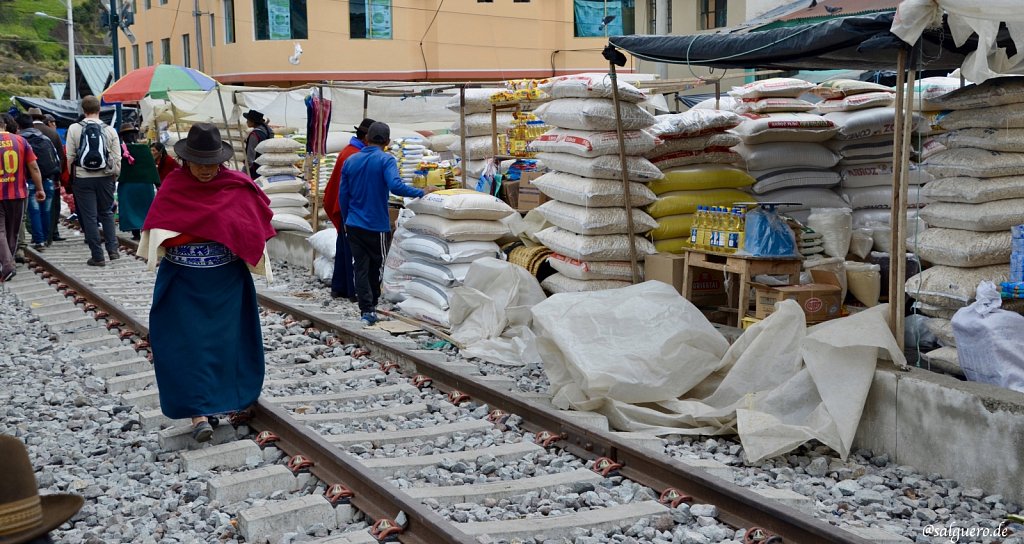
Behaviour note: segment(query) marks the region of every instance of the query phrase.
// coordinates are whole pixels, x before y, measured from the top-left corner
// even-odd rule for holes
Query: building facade
[[[607,64],[600,54],[607,35],[643,32],[639,18],[644,0],[134,0],[136,44],[130,44],[122,37],[119,59],[126,71],[155,63],[173,63],[199,68],[224,83],[285,86],[309,81],[410,80],[481,80],[544,77],[566,73],[607,70]]]

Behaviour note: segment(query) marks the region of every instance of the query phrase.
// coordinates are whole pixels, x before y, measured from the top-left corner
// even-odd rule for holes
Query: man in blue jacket
[[[422,190],[405,184],[400,176],[396,159],[385,151],[390,142],[390,128],[386,123],[374,122],[369,128],[366,138],[367,145],[359,152],[349,157],[343,165],[339,190],[339,207],[345,222],[346,230],[354,261],[355,287],[362,321],[367,325],[372,325],[378,321],[376,309],[381,290],[381,276],[390,236],[390,220],[388,210],[389,192],[402,197],[419,198],[435,189]]]

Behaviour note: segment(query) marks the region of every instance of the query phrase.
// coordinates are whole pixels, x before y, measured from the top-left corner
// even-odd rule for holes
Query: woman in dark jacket
[[[119,132],[122,142],[123,161],[117,187],[119,231],[131,231],[133,240],[139,240],[141,229],[155,194],[155,187],[160,181],[157,167],[146,145],[137,142],[138,129],[130,124],[124,124]]]

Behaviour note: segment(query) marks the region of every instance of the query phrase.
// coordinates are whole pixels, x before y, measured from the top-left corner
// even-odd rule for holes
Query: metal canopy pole
[[[225,125],[225,129],[228,140],[231,140],[231,129],[229,120],[227,116],[222,94],[219,86],[214,89],[218,95],[219,103]],[[233,153],[232,160],[235,170],[239,170],[237,156]]]
[[[627,167],[627,159],[625,150],[623,124],[622,123],[615,62],[609,61],[613,105],[615,110],[615,117],[621,169],[621,177],[623,185],[623,193],[630,252],[631,274],[631,283],[635,284],[640,281],[635,235],[635,227],[632,214],[630,183]]]

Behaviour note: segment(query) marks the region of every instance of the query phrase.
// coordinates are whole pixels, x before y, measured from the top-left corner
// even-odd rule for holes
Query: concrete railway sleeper
[[[261,291],[264,331],[285,332],[267,348],[267,382],[250,421],[236,429],[222,423],[215,434],[214,447],[180,453],[184,470],[210,474],[206,493],[221,502],[249,496],[253,485],[271,485],[279,499],[238,513],[238,526],[248,542],[281,535],[290,525],[334,527],[365,517],[379,536],[393,535],[403,542],[440,542],[519,541],[539,536],[601,542],[615,533],[640,541],[715,526],[724,540],[779,537],[788,542],[868,542],[771,499],[762,497],[663,454],[650,452],[636,435],[609,432],[592,418],[560,412],[538,398],[509,391],[509,381],[480,375],[476,365],[446,362],[438,353],[418,351],[414,342],[355,329],[302,299],[277,296]],[[160,427],[160,445],[168,450],[189,447],[188,426],[160,419],[152,375],[146,367],[146,289],[154,280],[137,260],[123,259],[102,270],[75,270],[83,248],[57,243],[45,254],[30,252],[36,270],[98,318],[125,332],[122,337],[96,336],[75,341],[92,350],[95,373],[139,413],[139,424]],[[357,542],[369,536],[330,535],[325,542]],[[30,295],[57,305],[53,293],[33,288]],[[747,535],[719,526],[715,518],[734,528],[764,527]],[[67,313],[60,316],[72,323],[83,318]],[[338,497],[347,506],[339,510],[331,504]],[[276,462],[288,457],[290,469]]]

